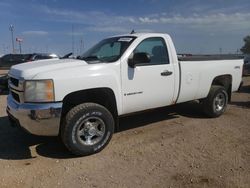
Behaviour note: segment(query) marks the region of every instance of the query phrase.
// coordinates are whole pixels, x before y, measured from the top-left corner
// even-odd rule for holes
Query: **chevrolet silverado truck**
[[[66,147],[73,153],[80,156],[89,155],[101,151],[109,142],[119,123],[119,116],[128,115],[132,113],[194,100],[198,100],[203,107],[205,114],[209,117],[217,117],[223,114],[231,97],[231,93],[238,90],[242,80],[243,59],[216,59],[202,60],[196,59],[178,59],[174,45],[170,36],[166,34],[154,33],[135,33],[111,37],[101,41],[77,59],[46,60],[12,66],[9,72],[9,83],[10,93],[7,99],[7,112],[11,122],[19,125],[32,134],[48,136],[60,136]]]

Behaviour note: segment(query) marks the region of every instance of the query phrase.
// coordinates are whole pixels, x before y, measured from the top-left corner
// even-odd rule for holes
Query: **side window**
[[[168,52],[167,49],[164,39],[159,37],[155,37],[153,38],[149,38],[144,40],[137,46],[133,52],[134,53],[146,53],[150,55],[151,59],[151,60],[149,63],[149,65],[156,64],[168,64],[169,62]]]

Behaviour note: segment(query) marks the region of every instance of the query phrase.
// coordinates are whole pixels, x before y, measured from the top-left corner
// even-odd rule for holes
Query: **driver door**
[[[174,88],[174,70],[173,66],[170,62],[168,53],[167,46],[164,39],[160,37],[154,37],[145,39],[133,50],[133,54],[131,56],[136,53],[147,53],[150,57],[150,62],[141,63],[137,65],[133,68],[129,67],[127,61],[121,63],[122,67],[122,80],[123,102],[123,114],[159,107],[166,106],[171,104],[173,100]]]

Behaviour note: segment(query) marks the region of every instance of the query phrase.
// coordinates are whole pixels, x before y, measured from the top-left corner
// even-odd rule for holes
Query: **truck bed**
[[[180,87],[179,96],[177,102],[185,102],[190,100],[201,99],[207,97],[211,85],[214,79],[218,76],[227,75],[231,76],[232,80],[232,91],[238,90],[241,80],[241,76],[237,76],[242,74],[243,59],[234,59],[228,60],[222,59],[224,60],[217,60],[195,61],[179,61],[179,65],[181,74],[180,81]]]

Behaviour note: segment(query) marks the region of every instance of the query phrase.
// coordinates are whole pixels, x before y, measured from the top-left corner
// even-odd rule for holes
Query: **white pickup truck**
[[[174,45],[169,35],[156,33],[135,33],[104,39],[77,59],[47,60],[13,66],[9,72],[9,83],[10,93],[7,100],[7,112],[12,123],[18,124],[32,134],[49,136],[60,135],[63,142],[70,151],[77,155],[87,155],[95,153],[103,149],[109,142],[119,122],[119,116],[130,114],[136,112],[175,104],[193,100],[199,100],[207,117],[218,117],[224,112],[232,92],[238,90],[241,84],[243,59],[223,60],[196,60],[179,61],[176,52]]]

